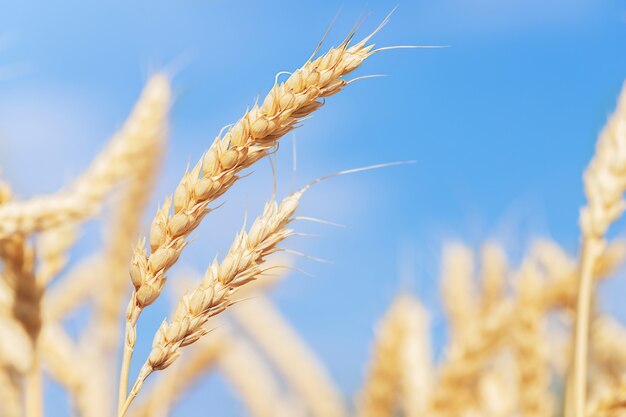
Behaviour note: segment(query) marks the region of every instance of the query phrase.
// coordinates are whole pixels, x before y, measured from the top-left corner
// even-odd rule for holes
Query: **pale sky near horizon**
[[[189,162],[195,162],[223,126],[230,123],[271,86],[277,72],[295,69],[309,56],[338,10],[342,10],[324,49],[340,41],[363,12],[368,17],[359,34],[367,34],[398,4],[390,24],[374,37],[377,45],[451,45],[446,49],[389,51],[373,56],[355,75],[384,74],[388,77],[359,81],[326,102],[325,107],[297,131],[297,186],[328,173],[370,164],[411,159],[417,163],[333,179],[314,188],[303,200],[302,214],[345,224],[346,229],[301,223],[297,229],[320,236],[294,239],[287,246],[335,262],[329,265],[298,259],[295,264],[315,277],[294,273],[272,294],[276,303],[325,363],[350,400],[358,387],[367,358],[373,326],[400,287],[418,294],[433,311],[434,334],[439,345],[444,329],[436,283],[442,242],[460,239],[475,247],[491,237],[503,242],[515,260],[540,235],[554,238],[574,255],[578,242],[577,215],[583,200],[581,174],[593,152],[596,137],[613,108],[626,75],[626,3],[616,0],[540,0],[344,1],[299,2],[183,1],[112,1],[96,3],[65,0],[55,2],[23,1],[0,5],[0,167],[21,197],[54,191],[82,170],[121,123],[149,74],[164,68],[174,73],[173,84],[176,93],[168,158],[150,213],[174,186]],[[263,161],[251,176],[241,181],[197,234],[181,261],[187,269],[201,271],[218,252],[223,254],[246,214],[256,216],[273,191],[270,164]],[[209,400],[217,416],[241,416],[241,407],[219,380],[212,379],[192,394],[176,415],[201,415]],[[293,188],[291,134],[277,155],[278,185],[281,196]],[[144,344],[138,348],[138,359],[146,352],[153,331],[168,309],[165,301],[146,314]],[[623,276],[608,286],[613,295],[604,297],[608,309],[618,309],[626,287]],[[75,259],[97,245],[98,225],[90,227]],[[49,416],[69,415],[64,399],[51,396],[48,401]],[[614,233],[619,234],[625,225],[619,222]]]

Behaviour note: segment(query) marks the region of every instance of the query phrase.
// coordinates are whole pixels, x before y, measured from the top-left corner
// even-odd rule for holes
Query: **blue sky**
[[[303,224],[300,229],[320,236],[292,240],[290,247],[336,262],[330,266],[299,260],[297,266],[315,275],[314,279],[296,273],[273,293],[275,301],[327,364],[340,385],[350,394],[358,387],[374,324],[400,286],[409,287],[434,310],[434,324],[441,334],[442,318],[437,312],[437,277],[441,243],[452,238],[478,244],[491,236],[502,240],[516,257],[537,236],[551,236],[574,253],[578,242],[577,215],[583,201],[581,174],[593,151],[596,136],[612,109],[626,74],[626,5],[618,1],[569,0],[447,0],[401,2],[389,25],[374,38],[378,45],[417,44],[452,45],[448,49],[390,51],[375,55],[357,74],[385,74],[389,77],[359,81],[328,101],[326,106],[297,132],[298,185],[330,172],[382,162],[413,159],[415,164],[338,178],[315,187],[303,200],[302,213],[347,225],[345,229]],[[77,1],[4,3],[0,12],[0,166],[21,196],[54,191],[82,170],[121,123],[149,74],[162,68],[175,69],[174,86],[176,93],[168,158],[151,212],[163,195],[171,191],[190,160],[194,162],[209,145],[221,127],[237,119],[258,95],[266,93],[278,71],[294,69],[306,60],[336,13],[342,10],[327,45],[338,43],[364,11],[368,15],[361,34],[373,29],[398,2],[324,1],[317,2],[159,1],[112,1],[95,4]],[[255,216],[271,193],[271,166],[262,161],[254,175],[240,182],[225,200],[225,206],[211,215],[180,262],[201,271],[218,250],[222,254],[242,222],[245,211]],[[237,405],[215,381],[194,394],[183,411],[191,412],[208,398],[222,405],[223,415],[237,415]],[[279,190],[287,193],[292,187],[291,137],[278,155]],[[145,323],[146,339],[166,311],[166,305],[157,305]],[[50,415],[64,415],[63,401],[50,399]],[[87,235],[77,257],[96,242]]]

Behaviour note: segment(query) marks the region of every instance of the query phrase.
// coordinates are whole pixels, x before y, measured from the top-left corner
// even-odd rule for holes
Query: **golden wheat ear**
[[[605,236],[611,224],[621,217],[626,207],[624,196],[626,189],[626,123],[626,83],[620,95],[616,109],[599,136],[595,154],[584,174],[584,182],[587,205],[581,209],[579,222],[582,234],[580,256],[580,276],[577,301],[574,353],[574,369],[571,382],[574,388],[568,403],[573,405],[574,417],[584,417],[587,405],[586,399],[588,342],[592,295],[594,290],[593,280],[594,270],[606,247]]]
[[[239,179],[241,172],[275,150],[280,138],[294,129],[298,123],[308,117],[324,104],[324,99],[341,91],[349,82],[344,77],[359,67],[371,54],[372,45],[367,45],[365,40],[350,46],[351,35],[341,45],[310,61],[292,73],[284,83],[275,84],[260,105],[256,104],[248,111],[222,135],[218,136],[200,161],[189,171],[185,173],[172,198],[167,199],[153,220],[149,237],[150,249],[149,253],[143,241],[136,246],[130,268],[131,279],[135,288],[128,305],[124,347],[118,397],[118,410],[122,410],[128,391],[128,373],[136,339],[136,326],[142,311],[158,298],[166,281],[166,273],[177,261],[187,243],[187,238],[211,210],[210,204],[225,193]]]
[[[411,295],[404,293],[396,297],[378,324],[368,372],[366,376],[357,401],[357,417],[393,417],[400,408],[409,417],[417,416],[425,412],[430,380],[430,346],[427,346],[429,338],[427,314],[416,299]]]

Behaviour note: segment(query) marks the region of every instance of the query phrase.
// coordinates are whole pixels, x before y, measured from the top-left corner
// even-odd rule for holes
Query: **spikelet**
[[[337,387],[331,379],[323,365],[314,355],[266,297],[256,294],[245,302],[234,307],[231,311],[231,315],[242,328],[262,350],[284,378],[286,382],[302,400],[303,403],[314,417],[338,417],[347,416],[347,409]]]
[[[25,235],[84,220],[96,214],[102,205],[106,195],[114,189],[123,179],[128,178],[135,168],[135,161],[145,152],[149,152],[153,142],[165,134],[165,122],[170,103],[170,94],[166,75],[158,74],[151,78],[123,128],[111,139],[103,151],[97,156],[88,169],[71,184],[67,190],[48,196],[35,197],[22,202],[12,202],[0,206],[0,240],[16,232]]]

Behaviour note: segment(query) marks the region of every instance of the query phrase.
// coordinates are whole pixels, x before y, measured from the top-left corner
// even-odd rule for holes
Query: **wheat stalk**
[[[610,225],[621,216],[626,206],[623,196],[626,189],[626,86],[621,94],[617,108],[600,135],[595,154],[584,175],[585,192],[587,199],[587,206],[580,211],[580,226],[582,234],[582,242],[580,260],[580,276],[576,314],[573,381],[574,385],[573,399],[575,417],[584,417],[586,402],[586,374],[591,297],[593,286],[593,270],[605,247],[604,237]]]

